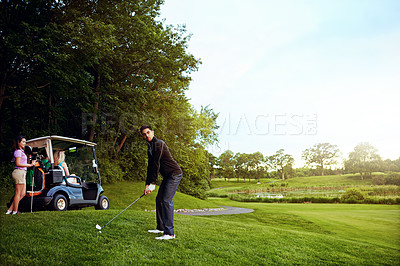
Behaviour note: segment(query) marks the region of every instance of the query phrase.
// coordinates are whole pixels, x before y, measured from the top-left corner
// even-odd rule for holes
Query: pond
[[[266,192],[259,192],[257,193],[252,193],[255,197],[260,198],[282,198],[285,197],[281,194],[273,194]]]
[[[345,191],[341,189],[340,190],[336,189],[329,189],[331,190],[323,189],[319,189],[313,188],[315,189],[301,189],[291,190],[291,189],[280,191],[277,193],[265,191],[246,191],[232,192],[229,194],[245,194],[258,198],[282,198],[303,197],[311,196],[316,197],[340,197]]]

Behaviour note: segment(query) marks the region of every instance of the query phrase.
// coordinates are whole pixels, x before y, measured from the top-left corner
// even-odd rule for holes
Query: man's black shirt
[[[182,170],[177,163],[173,158],[167,146],[164,141],[160,140],[155,137],[153,137],[152,141],[147,143],[148,145],[148,161],[147,174],[146,185],[157,182],[156,181],[160,172],[164,179],[165,178],[172,177],[170,176],[181,174]]]

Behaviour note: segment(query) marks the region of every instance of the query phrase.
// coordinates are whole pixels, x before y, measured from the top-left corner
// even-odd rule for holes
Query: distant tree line
[[[285,154],[283,149],[277,151],[274,155],[264,157],[261,152],[256,152],[252,154],[240,153],[234,154],[232,151],[228,150],[224,152],[215,160],[216,174],[217,177],[222,177],[228,180],[236,177],[238,181],[241,179],[250,181],[252,179],[257,179],[259,182],[261,178],[271,177],[271,170],[275,170],[275,175],[279,176],[283,181],[286,178],[291,177],[293,169],[294,160],[292,156],[288,154]]]
[[[350,152],[348,159],[344,161],[344,168],[345,172],[350,173],[360,173],[361,179],[371,178],[373,172],[400,172],[400,157],[396,160],[391,160],[389,159],[383,160],[379,154],[377,149],[367,142],[363,142],[356,146],[352,152]]]
[[[159,18],[162,0],[126,0],[122,1],[70,0],[5,0],[0,2],[0,138],[1,142],[0,151],[2,165],[9,164],[12,140],[17,134],[24,134],[28,139],[46,135],[59,135],[84,139],[98,143],[98,153],[103,180],[109,182],[124,180],[144,180],[146,173],[146,145],[138,133],[138,129],[143,123],[152,125],[158,137],[164,140],[183,169],[185,177],[180,186],[181,191],[204,198],[204,192],[209,186],[208,154],[204,147],[218,140],[215,133],[217,116],[209,106],[196,111],[190,104],[185,94],[191,80],[190,74],[198,69],[201,61],[186,51],[190,37],[184,26],[165,25]]]
[[[215,177],[220,177],[229,180],[233,178],[246,180],[250,181],[251,179],[260,181],[261,178],[278,178],[283,180],[297,176],[330,175],[349,173],[359,173],[361,179],[372,178],[372,172],[400,172],[400,158],[396,160],[383,160],[378,153],[377,149],[368,143],[361,143],[354,148],[354,151],[349,154],[348,159],[344,159],[343,163],[339,164],[341,160],[341,153],[337,146],[329,143],[318,143],[302,152],[302,158],[306,163],[306,167],[294,169],[294,156],[285,153],[283,149],[278,150],[275,154],[269,156],[265,156],[260,152],[256,152],[252,154],[240,153],[233,154],[229,149],[210,162],[215,162],[213,166]]]

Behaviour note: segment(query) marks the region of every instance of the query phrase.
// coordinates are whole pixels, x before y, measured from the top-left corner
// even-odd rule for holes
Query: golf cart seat
[[[53,169],[57,169],[61,170],[62,174],[62,176],[65,176],[65,169],[64,171],[63,167],[57,165],[53,167],[55,168]]]
[[[65,177],[68,183],[80,185],[81,184],[81,180],[80,177],[79,177],[75,175],[70,175],[72,176],[67,176]]]
[[[84,187],[81,182],[79,177],[77,176],[66,176],[65,178],[64,176],[64,181],[67,186],[69,186],[77,188],[84,188]]]
[[[63,181],[62,183],[76,187],[81,187],[81,181],[80,177],[79,177],[75,175],[66,176],[65,171],[62,167],[58,166],[53,167],[62,171]]]

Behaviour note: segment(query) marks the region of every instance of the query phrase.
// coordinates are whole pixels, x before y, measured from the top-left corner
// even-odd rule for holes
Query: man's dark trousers
[[[156,199],[156,209],[157,229],[163,231],[165,235],[174,235],[174,225],[173,227],[174,209],[173,198],[177,190],[179,184],[182,178],[182,174],[178,174],[180,175],[176,175],[166,178],[164,177],[160,186]]]

